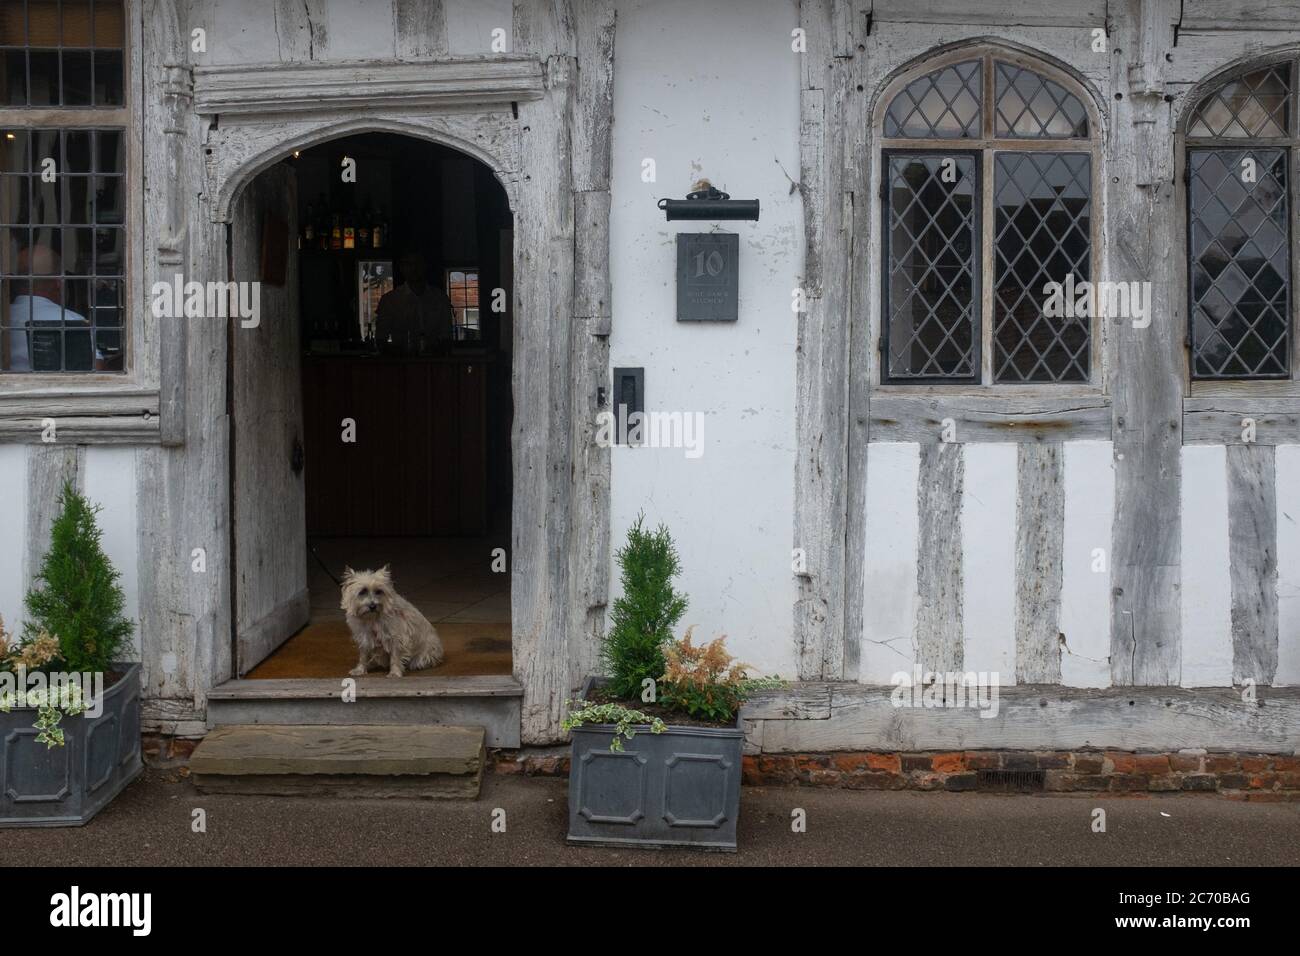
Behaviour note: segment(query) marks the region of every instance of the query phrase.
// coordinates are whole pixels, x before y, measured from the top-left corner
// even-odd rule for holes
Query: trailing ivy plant
[[[63,717],[78,715],[86,711],[88,706],[80,686],[75,683],[58,682],[39,689],[28,689],[19,685],[16,691],[0,692],[0,713],[8,713],[16,707],[36,709],[38,715],[34,725],[38,732],[35,739],[49,748],[65,745],[64,732],[59,725]],[[59,644],[58,639],[44,631],[32,639],[14,644],[0,617],[0,672],[19,673],[23,674],[48,667],[58,656]]]
[[[626,544],[616,553],[623,593],[613,604],[610,615],[610,627],[602,646],[602,658],[608,678],[607,689],[612,696],[631,700],[640,695],[647,680],[656,681],[665,667],[663,645],[672,639],[674,628],[687,609],[687,598],[673,588],[672,580],[680,571],[680,560],[668,529],[662,524],[652,531],[644,528],[644,514],[640,514],[628,532]]]
[[[569,712],[562,722],[562,728],[566,731],[588,724],[615,724],[615,734],[611,741],[609,749],[613,752],[623,752],[622,739],[631,740],[637,734],[636,725],[649,725],[650,732],[657,734],[663,733],[667,727],[662,720],[617,703],[590,703],[584,700],[570,701],[565,702]]]

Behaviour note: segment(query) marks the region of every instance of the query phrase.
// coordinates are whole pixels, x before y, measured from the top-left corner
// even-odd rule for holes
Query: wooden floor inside
[[[508,541],[494,538],[328,538],[309,541],[332,574],[341,577],[345,565],[361,571],[389,564],[396,589],[436,625],[446,652],[445,661],[436,668],[409,672],[413,676],[511,675],[510,572],[492,572],[493,548],[508,548]],[[293,678],[343,678],[356,663],[357,655],[339,603],[339,589],[315,557],[308,555],[308,578],[311,600],[310,623],[246,675],[250,679]]]

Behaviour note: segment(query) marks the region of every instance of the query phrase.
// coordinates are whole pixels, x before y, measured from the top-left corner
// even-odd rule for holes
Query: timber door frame
[[[585,16],[559,22],[546,3],[517,8],[515,34],[527,40],[529,52],[459,61],[275,64],[194,68],[193,100],[203,174],[195,178],[201,215],[183,241],[198,281],[226,279],[226,230],[236,194],[262,170],[306,146],[360,132],[391,132],[440,143],[486,163],[505,189],[514,218],[512,562],[512,651],[515,675],[523,687],[521,738],[527,745],[560,741],[564,701],[596,666],[609,577],[609,450],[596,443],[597,390],[608,385],[609,132],[612,109],[613,8],[603,0],[582,0]],[[213,390],[224,393],[226,342],[205,328],[191,334],[205,349],[187,346],[184,330],[175,332],[191,390],[208,403]],[[200,639],[221,642],[198,650],[210,663],[203,693],[233,674],[228,639],[231,607],[216,608]],[[205,455],[204,467],[228,473],[230,450],[226,441],[203,440],[189,453]],[[229,532],[230,502],[213,503],[197,488],[190,505],[203,507],[222,533]],[[185,201],[183,188],[155,197],[165,222],[169,204]],[[234,573],[225,542],[217,562],[221,576]],[[228,576],[210,584],[227,589]]]

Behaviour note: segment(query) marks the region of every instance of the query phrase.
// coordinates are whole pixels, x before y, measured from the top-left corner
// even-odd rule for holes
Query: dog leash
[[[334,582],[337,586],[342,587],[340,579],[334,575],[327,565],[317,552],[314,546],[308,545],[308,549],[324,571]]]

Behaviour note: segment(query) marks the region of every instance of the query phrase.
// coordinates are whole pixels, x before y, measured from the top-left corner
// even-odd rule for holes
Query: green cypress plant
[[[658,681],[666,668],[662,646],[673,637],[673,629],[686,611],[687,599],[673,589],[672,580],[680,571],[680,561],[668,529],[662,524],[652,531],[646,530],[642,513],[628,532],[626,543],[616,554],[624,594],[612,604],[610,626],[603,645],[602,657],[609,680],[607,687],[616,697],[627,699],[640,695],[646,678]]]
[[[118,658],[134,627],[122,614],[125,598],[117,580],[120,576],[101,549],[102,532],[96,521],[99,506],[93,506],[67,481],[60,495],[60,511],[53,523],[51,545],[45,556],[37,579],[38,585],[27,592],[25,603],[28,616],[24,636],[31,640],[43,632],[57,636],[59,646],[58,661],[66,670],[78,672],[107,672]]]

